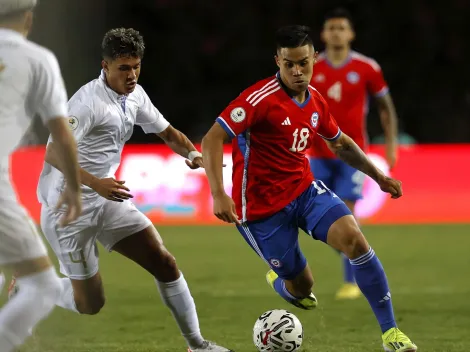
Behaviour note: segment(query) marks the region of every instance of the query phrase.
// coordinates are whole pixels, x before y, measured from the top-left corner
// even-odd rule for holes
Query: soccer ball
[[[271,310],[262,314],[257,320],[253,329],[253,341],[259,352],[288,352],[297,351],[301,346],[303,339],[303,328],[298,318],[293,314],[285,310]]]

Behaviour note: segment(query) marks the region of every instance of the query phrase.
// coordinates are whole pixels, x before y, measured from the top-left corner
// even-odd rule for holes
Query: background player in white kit
[[[53,207],[61,193],[63,178],[56,156],[58,149],[55,142],[48,144],[44,166],[38,188],[38,196],[42,204],[41,227],[59,260],[62,273],[69,277],[62,279],[63,293],[58,303],[61,307],[84,314],[97,314],[106,302],[98,265],[97,240],[106,248],[119,253],[135,262],[154,276],[162,298],[173,314],[191,351],[230,351],[207,341],[201,336],[195,304],[184,278],[177,266],[174,258],[164,246],[158,233],[147,217],[135,208],[129,200],[132,196],[123,181],[115,180],[114,175],[120,163],[121,153],[125,142],[132,136],[134,124],[140,125],[146,133],[154,133],[163,139],[173,151],[188,159],[186,164],[193,169],[203,166],[201,155],[185,135],[173,128],[151,102],[144,90],[137,82],[140,73],[144,47],[143,39],[136,30],[119,28],[108,31],[102,42],[102,71],[100,77],[81,87],[69,101],[69,123],[78,144],[79,162],[81,169],[83,212],[79,219],[62,229],[54,225],[62,214]]]
[[[34,326],[51,312],[61,293],[61,283],[47,255],[47,250],[26,211],[17,201],[15,192],[9,178],[9,156],[18,146],[22,138],[30,127],[34,116],[38,114],[49,129],[58,148],[57,161],[64,173],[67,181],[61,195],[61,216],[56,219],[64,225],[78,217],[81,205],[80,194],[79,167],[77,161],[76,144],[67,124],[67,96],[57,60],[51,52],[25,39],[30,29],[32,22],[32,10],[36,4],[36,0],[0,0],[0,180],[0,265],[12,269],[22,290],[1,308],[0,315],[0,352],[11,352],[25,341]]]

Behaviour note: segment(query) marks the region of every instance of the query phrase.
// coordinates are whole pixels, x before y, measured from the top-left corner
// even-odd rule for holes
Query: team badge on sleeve
[[[246,116],[246,114],[245,110],[241,107],[237,107],[232,110],[230,114],[231,120],[236,123],[239,123],[245,120]]]
[[[320,115],[316,112],[314,112],[311,117],[311,123],[314,128],[316,128],[318,124],[319,116]]]
[[[72,116],[68,118],[69,128],[73,131],[77,129],[79,124],[79,122],[77,118],[73,116]]]

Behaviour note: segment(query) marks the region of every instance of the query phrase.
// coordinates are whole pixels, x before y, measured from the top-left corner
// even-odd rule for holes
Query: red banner
[[[466,204],[470,196],[470,145],[418,145],[420,146],[401,147],[397,166],[391,173],[387,170],[382,146],[372,146],[369,155],[377,166],[387,173],[403,182],[404,197],[394,201],[383,193],[373,181],[366,179],[364,190],[364,199],[357,203],[356,212],[362,223],[388,224],[435,223],[470,223],[470,207]],[[203,170],[190,170],[185,164],[183,159],[162,145],[129,145],[124,148],[121,166],[116,175],[118,179],[124,180],[134,196],[133,202],[156,224],[222,224],[212,213],[212,201],[207,181]],[[34,219],[38,222],[40,206],[37,201],[36,192],[37,181],[43,165],[44,147],[24,149],[16,152],[12,158],[12,177],[21,202],[25,205]],[[231,160],[230,147],[227,146],[224,156],[224,182],[229,195],[231,191]]]

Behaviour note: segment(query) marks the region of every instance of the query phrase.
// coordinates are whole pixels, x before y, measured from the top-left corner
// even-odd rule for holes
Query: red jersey
[[[342,131],[349,136],[364,150],[367,146],[367,135],[366,116],[368,113],[368,95],[372,95],[378,97],[388,94],[388,87],[384,79],[382,71],[379,65],[374,60],[356,52],[351,52],[350,56],[342,66],[338,67],[333,67],[323,52],[315,65],[311,83],[323,96],[326,100]],[[312,157],[333,158],[336,157],[319,137],[315,139]]]
[[[236,205],[238,215],[244,221],[265,218],[281,210],[306,190],[313,180],[306,152],[312,146],[313,138],[317,133],[326,139],[335,140],[341,133],[336,122],[329,111],[328,105],[319,93],[310,85],[304,104],[300,104],[286,93],[277,75],[255,84],[240,94],[220,115],[217,121],[232,139],[233,179],[232,197]]]

